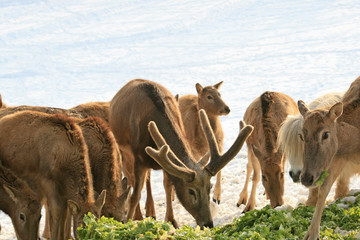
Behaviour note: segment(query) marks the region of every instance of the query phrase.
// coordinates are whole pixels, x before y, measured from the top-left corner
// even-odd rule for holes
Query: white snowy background
[[[296,101],[301,99],[307,102],[329,91],[345,91],[360,74],[360,1],[346,0],[331,1],[315,0],[288,1],[284,0],[181,0],[116,1],[112,0],[64,0],[60,1],[30,0],[0,0],[0,92],[6,105],[34,105],[67,108],[90,101],[109,101],[126,82],[135,78],[143,78],[158,82],[175,94],[195,94],[195,83],[199,82],[204,86],[224,81],[221,91],[223,98],[231,108],[231,113],[221,119],[225,135],[225,151],[231,144],[238,133],[238,124],[251,101],[268,89],[288,94]],[[244,206],[235,207],[245,179],[247,150],[245,146],[236,158],[223,169],[223,187],[221,204],[215,207],[218,213],[214,218],[215,225],[222,225],[241,215]],[[306,200],[308,191],[302,185],[293,183],[286,173],[285,204],[293,207]],[[162,184],[162,172],[152,171],[153,192],[156,203],[157,219],[164,220],[165,196]],[[2,228],[0,239],[16,239],[10,219],[1,212],[0,221]],[[180,224],[195,225],[194,220],[175,199],[174,205],[176,218]],[[257,209],[270,203],[263,195],[263,188],[260,182],[257,193]],[[360,188],[359,179],[354,177],[350,188]],[[143,193],[142,207],[145,199]]]

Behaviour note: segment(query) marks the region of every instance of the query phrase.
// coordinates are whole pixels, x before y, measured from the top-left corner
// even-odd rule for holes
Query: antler
[[[237,155],[244,143],[247,138],[253,131],[253,126],[247,125],[244,121],[240,121],[240,131],[238,136],[233,144],[225,154],[220,155],[217,142],[207,116],[205,110],[201,109],[199,112],[201,123],[201,125],[206,136],[207,140],[209,144],[211,157],[210,162],[204,167],[213,177],[231,160]]]
[[[148,126],[148,129],[154,141],[160,150],[158,151],[149,146],[145,148],[146,153],[156,161],[164,170],[170,174],[179,178],[182,178],[189,182],[193,181],[196,175],[196,172],[186,167],[177,157],[172,151],[159,131],[155,122],[151,121]]]

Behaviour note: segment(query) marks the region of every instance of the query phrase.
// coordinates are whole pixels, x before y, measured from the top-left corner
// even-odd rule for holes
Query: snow
[[[231,107],[231,113],[221,119],[225,135],[224,150],[228,148],[236,137],[238,130],[238,124],[250,102],[266,90],[284,92],[296,100],[302,99],[307,103],[326,92],[346,90],[359,75],[360,63],[360,2],[348,0],[328,1],[307,0],[303,1],[267,0],[205,0],[201,1],[187,0],[112,1],[108,0],[48,1],[0,0],[0,81],[3,100],[7,105],[35,105],[68,108],[90,101],[109,101],[126,82],[135,78],[143,78],[158,82],[175,94],[196,94],[195,83],[199,82],[204,86],[224,81],[221,91],[224,100]],[[213,205],[218,215],[214,216],[214,225],[222,225],[241,215],[244,206],[235,207],[245,179],[247,158],[247,150],[244,146],[240,153],[223,170],[221,205]],[[302,185],[293,183],[286,173],[285,207],[295,207],[306,200],[308,191]],[[158,220],[163,220],[165,213],[165,196],[162,184],[162,172],[152,170],[152,183]],[[10,220],[5,214],[0,213],[1,227],[0,239],[16,239]],[[195,225],[195,221],[175,199],[174,206],[175,216],[179,224]],[[263,194],[264,188],[260,182],[257,191],[257,209],[270,203]],[[359,188],[359,178],[353,177],[350,188]],[[145,194],[142,194],[141,206],[145,201]],[[334,195],[333,189],[328,198]]]

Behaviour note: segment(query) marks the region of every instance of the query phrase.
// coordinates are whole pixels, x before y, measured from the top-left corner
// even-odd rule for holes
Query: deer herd
[[[156,217],[150,178],[151,169],[163,169],[166,200],[165,220],[179,228],[172,205],[174,194],[200,227],[214,227],[210,207],[211,177],[217,176],[212,201],[221,204],[221,171],[239,152],[246,141],[248,149],[248,159],[245,182],[237,205],[245,204],[244,212],[253,210],[256,204],[256,189],[260,178],[272,208],[283,205],[285,164],[287,159],[290,164],[290,175],[294,182],[300,182],[310,190],[306,204],[316,206],[312,221],[304,239],[319,239],[321,217],[325,202],[333,183],[337,181],[335,198],[344,197],[349,191],[350,178],[360,172],[360,80],[359,76],[345,93],[328,93],[307,105],[300,99],[297,104],[291,97],[283,93],[267,91],[256,98],[246,109],[243,121],[239,121],[239,134],[229,148],[223,153],[224,134],[220,122],[220,116],[230,114],[230,109],[222,99],[219,90],[223,82],[210,86],[195,85],[198,95],[173,96],[164,86],[148,80],[134,79],[125,84],[109,102],[93,102],[81,104],[70,109],[32,106],[7,106],[0,100],[0,209],[10,216],[18,239],[40,239],[39,226],[42,206],[47,210],[43,237],[49,239],[77,239],[77,228],[83,224],[83,216],[89,212],[97,217],[104,216],[120,221],[143,219],[139,203],[144,185],[147,191],[145,216]],[[325,170],[329,175],[321,185],[315,184]],[[248,186],[251,174],[253,175],[251,192],[248,198]]]

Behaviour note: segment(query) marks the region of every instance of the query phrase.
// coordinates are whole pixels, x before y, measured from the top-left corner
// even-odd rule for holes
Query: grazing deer
[[[274,208],[283,204],[284,184],[284,171],[285,159],[282,155],[277,146],[277,137],[280,125],[285,119],[287,115],[298,113],[297,105],[292,98],[287,95],[282,93],[266,91],[252,102],[247,109],[244,115],[244,121],[254,126],[254,132],[246,141],[248,148],[248,155],[247,172],[244,187],[240,194],[237,206],[247,203],[244,212],[249,211],[254,209],[256,202],[256,191],[257,185],[260,179],[260,169],[262,174],[262,182],[267,196],[270,200],[271,207]],[[249,200],[247,190],[251,172],[253,172],[251,193]]]
[[[110,102],[89,102],[87,103],[81,104],[70,109],[85,115],[93,117],[97,117],[103,119],[109,125],[109,116]],[[146,216],[156,219],[155,208],[154,201],[152,195],[150,175],[150,169],[146,179],[146,185],[147,195],[145,207],[146,209]],[[126,177],[130,180],[130,184],[134,187],[133,165],[132,165],[134,161],[131,153],[121,152],[122,159],[123,165],[123,171]],[[139,204],[138,204],[135,214],[134,219],[137,220],[141,220],[143,219]]]
[[[82,223],[84,214],[91,212],[98,217],[105,200],[106,191],[102,192],[95,202],[89,162],[88,157],[88,150],[81,132],[80,127],[64,115],[52,115],[39,112],[29,111],[22,111],[5,116],[0,119],[0,146],[1,160],[4,166],[8,167],[34,187],[39,197],[45,197],[49,206],[50,216],[51,239],[65,239],[65,224],[67,213],[68,206],[74,217],[74,229]]]
[[[301,183],[310,189],[317,188],[318,192],[317,200],[314,214],[309,228],[304,238],[306,240],[318,239],[320,230],[321,216],[325,205],[325,201],[334,182],[341,173],[347,169],[348,164],[360,165],[359,155],[360,151],[360,90],[358,86],[360,82],[360,76],[351,85],[349,89],[345,94],[343,99],[349,99],[349,101],[339,102],[328,108],[319,108],[311,110],[301,99],[298,103],[299,110],[304,119],[302,130],[299,136],[304,143],[304,150],[303,167],[301,175]],[[321,185],[317,187],[316,183],[325,170],[329,175]],[[349,174],[353,174],[352,170]]]
[[[174,186],[178,199],[184,207],[195,219],[199,226],[213,227],[213,222],[210,210],[210,178],[223,168],[240,150],[245,140],[252,131],[252,126],[243,126],[239,135],[232,147],[223,155],[219,154],[218,145],[214,138],[213,133],[204,111],[200,111],[203,125],[210,146],[211,158],[209,163],[205,165],[208,155],[200,161],[195,160],[191,152],[191,147],[185,136],[185,131],[177,101],[167,89],[154,82],[140,79],[136,79],[129,82],[119,90],[110,103],[110,125],[122,151],[130,152],[134,157],[134,170],[135,186],[131,196],[127,219],[133,219],[135,209],[139,202],[147,173],[149,169],[163,169]],[[177,226],[173,213],[171,197],[171,186],[165,186],[167,207],[165,221],[169,221]],[[154,141],[161,150],[157,151],[147,146],[155,147]]]
[[[37,196],[35,192],[31,190],[27,183],[18,177],[9,169],[5,167],[0,164],[0,209],[8,215],[9,215],[11,219],[16,233],[17,239],[22,240],[37,240],[38,236],[39,224],[41,216],[41,206],[40,201]]]
[[[187,138],[192,148],[192,154],[197,161],[209,151],[209,147],[204,133],[201,127],[199,116],[199,110],[204,109],[208,117],[216,139],[218,144],[220,153],[222,153],[224,136],[220,121],[220,116],[229,114],[230,109],[222,99],[219,90],[223,82],[222,81],[214,85],[203,87],[198,83],[196,85],[196,90],[199,95],[185,95],[179,98],[179,106],[183,121]],[[221,171],[218,171],[213,197],[213,201],[220,204],[221,196]]]
[[[87,146],[93,180],[93,186],[96,193],[106,190],[106,197],[105,202],[102,208],[101,215],[106,217],[113,218],[118,221],[123,221],[125,216],[125,210],[126,202],[130,190],[126,178],[122,179],[122,167],[121,156],[115,139],[108,125],[104,121],[99,118],[93,117],[89,117],[85,119],[72,118],[72,120],[80,126],[83,135]],[[49,224],[46,224],[43,236],[47,239],[50,234]],[[76,228],[74,228],[74,237],[75,235]],[[66,232],[70,232],[69,228]],[[71,222],[71,219],[66,220]],[[69,234],[68,238],[71,237]]]

